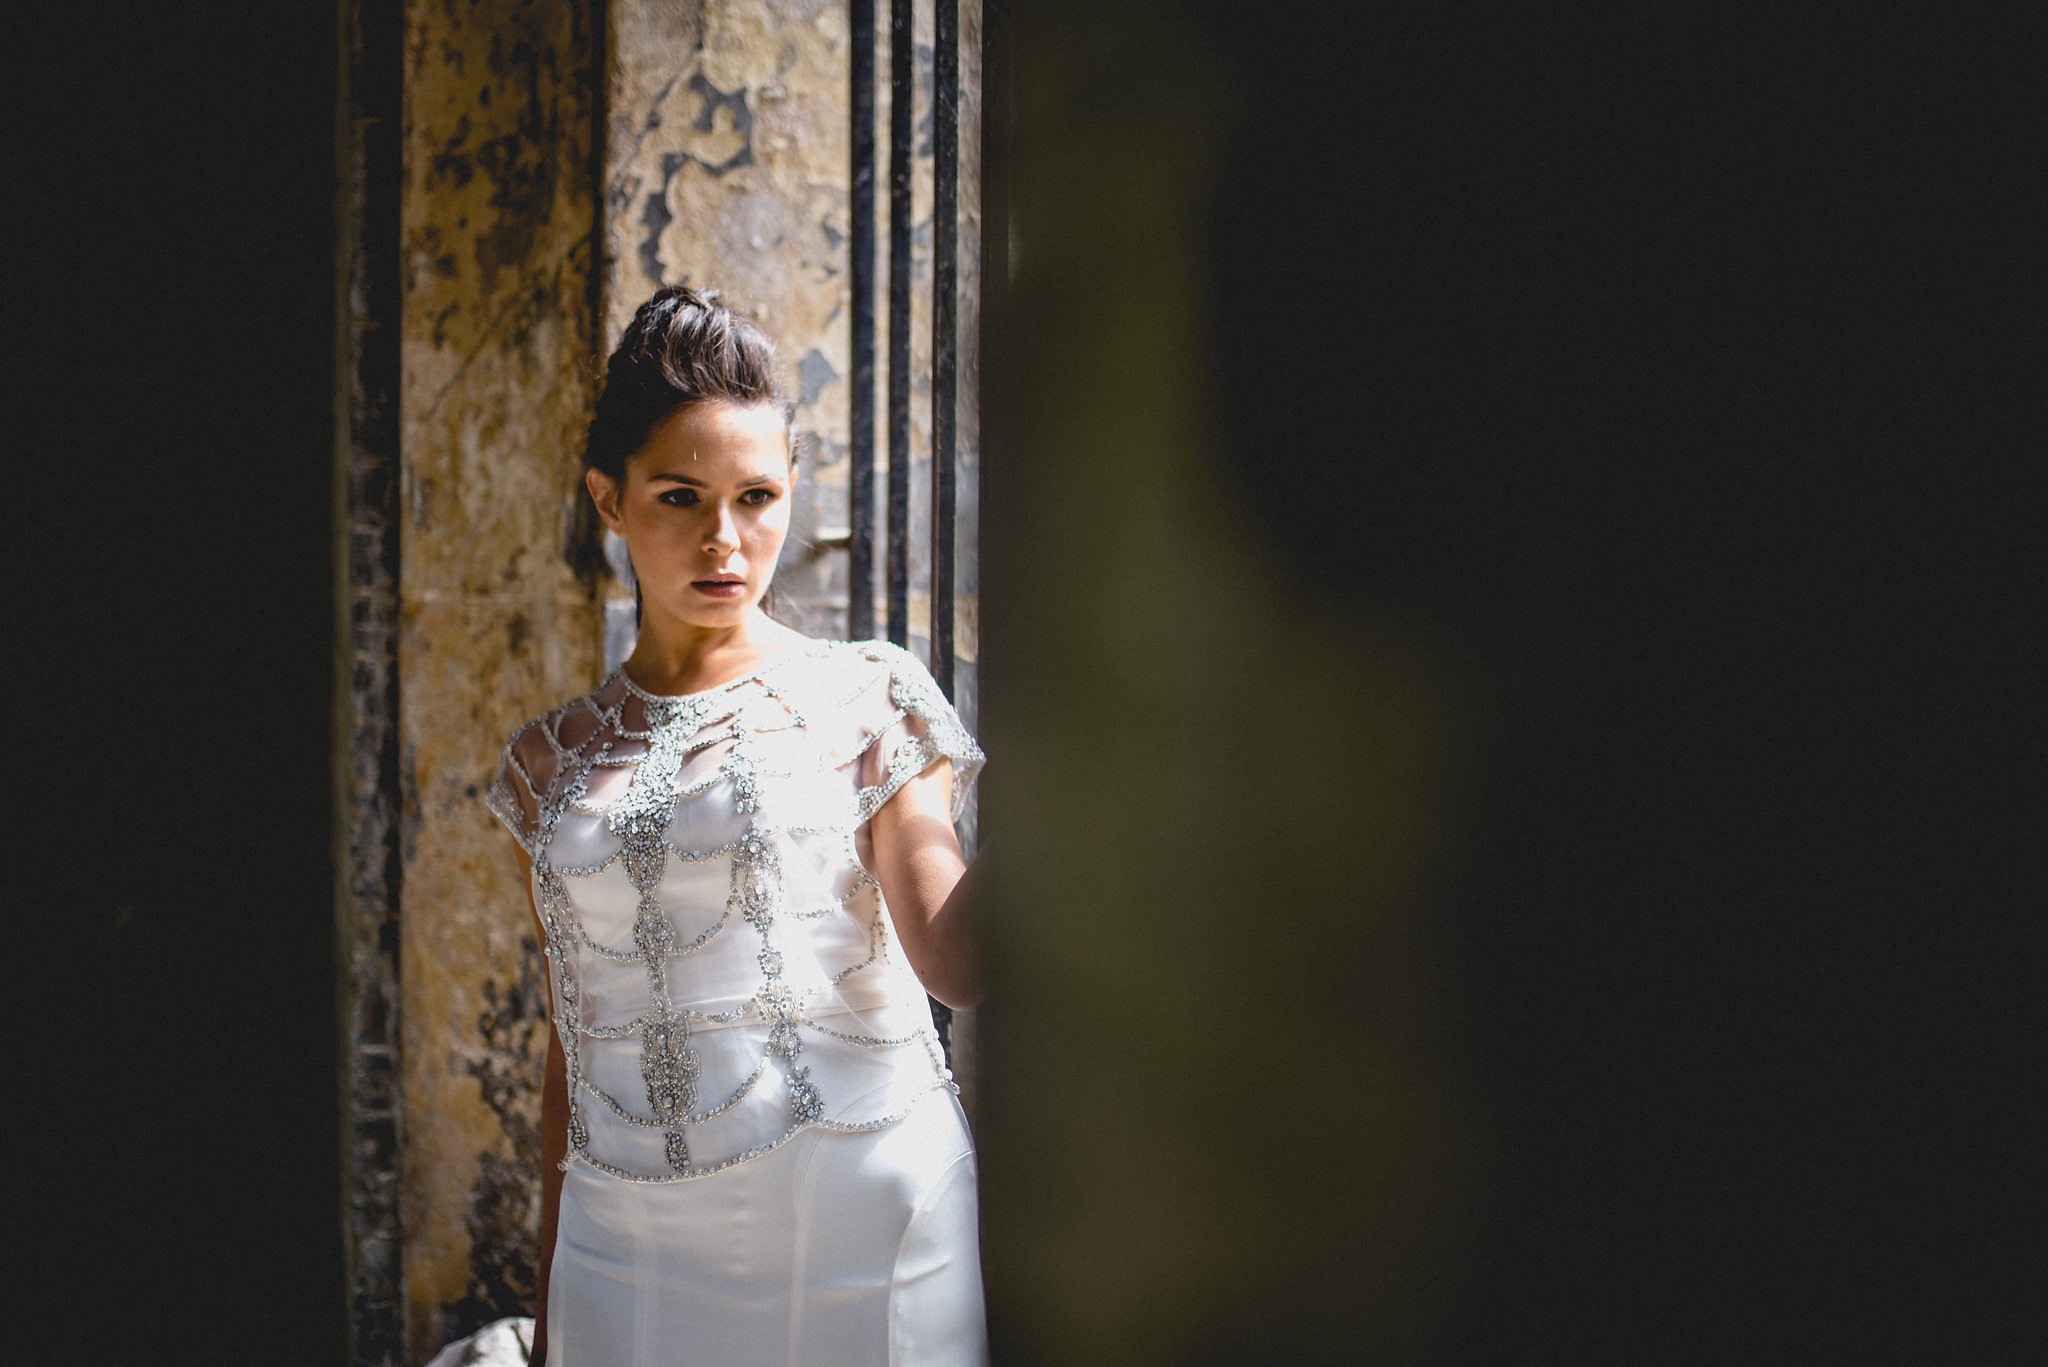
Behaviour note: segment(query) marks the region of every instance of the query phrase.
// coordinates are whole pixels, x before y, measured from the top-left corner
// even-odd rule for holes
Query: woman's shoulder
[[[541,765],[550,768],[566,754],[574,752],[589,736],[597,731],[625,693],[623,671],[614,670],[607,673],[595,686],[526,717],[510,730],[501,747],[501,765],[524,764],[529,770]]]
[[[815,658],[885,660],[897,655],[913,658],[906,650],[885,639],[848,639],[833,637],[806,637],[792,634],[787,640],[783,654],[791,656],[807,654]]]
[[[593,689],[564,700],[528,718],[512,730],[500,749],[496,770],[483,794],[486,807],[499,817],[531,856],[546,798],[570,767],[564,762],[584,749],[601,727],[611,703],[604,701],[607,693],[618,689],[622,675],[615,670]]]
[[[916,673],[927,672],[924,664],[913,651],[886,639],[872,638],[844,643],[847,648],[872,665],[878,665],[897,672]]]
[[[928,667],[918,655],[906,647],[885,639],[872,638],[835,643],[853,668],[871,677],[886,677],[905,686],[914,688],[932,684],[932,677]]]
[[[534,728],[558,726],[565,719],[581,713],[601,713],[616,701],[617,695],[623,692],[621,671],[613,670],[606,673],[598,683],[581,693],[565,698],[538,712],[528,716],[515,727],[512,733],[514,737]]]
[[[848,700],[872,695],[888,705],[922,711],[944,700],[928,667],[914,652],[887,639],[824,640],[816,657],[819,675],[828,680]]]

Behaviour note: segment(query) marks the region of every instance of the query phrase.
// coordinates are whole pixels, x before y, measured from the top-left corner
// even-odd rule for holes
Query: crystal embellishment
[[[626,792],[609,809],[606,820],[612,835],[624,838],[634,835],[659,836],[669,826],[675,801],[674,776],[687,753],[690,740],[701,727],[711,705],[707,700],[695,698],[647,704],[649,727],[647,749],[633,773]]]
[[[569,1088],[568,1162],[638,1183],[694,1180],[772,1151],[807,1127],[862,1133],[895,1123],[926,1095],[955,1090],[922,994],[891,934],[880,883],[862,866],[855,835],[895,791],[942,756],[956,763],[955,810],[984,757],[916,657],[886,642],[823,642],[777,666],[697,695],[651,696],[617,671],[590,693],[542,715],[511,737],[486,801],[533,857],[535,898]],[[825,1096],[850,1050],[876,1057],[890,1082],[872,1101]],[[637,1073],[646,1099],[606,1091],[599,1080]],[[637,1146],[659,1134],[660,1158],[621,1159],[625,1135]],[[701,905],[706,887],[722,885],[725,905]],[[752,941],[736,954],[723,948],[736,933]]]
[[[696,1051],[689,1046],[685,1021],[672,1019],[644,1023],[642,1033],[641,1067],[650,1106],[658,1119],[673,1123],[695,1108],[700,1061]]]
[[[823,1116],[823,1101],[818,1089],[810,1079],[808,1067],[797,1067],[789,1071],[789,1092],[792,1121],[799,1124],[814,1122]]]
[[[634,926],[634,942],[644,956],[651,961],[666,958],[675,949],[676,937],[673,924],[661,907],[650,898],[643,898],[640,903]]]

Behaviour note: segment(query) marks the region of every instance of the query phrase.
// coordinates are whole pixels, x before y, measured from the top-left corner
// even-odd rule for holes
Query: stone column
[[[506,735],[522,720],[593,685],[599,673],[597,605],[571,574],[563,553],[594,384],[593,153],[600,121],[601,8],[585,0],[535,6],[499,0],[405,6],[403,126],[397,776],[402,796],[400,957],[405,1121],[402,1199],[408,1361],[494,1317],[531,1311],[539,1143],[536,1106],[546,1038],[544,981],[534,922],[511,842],[479,801]]]

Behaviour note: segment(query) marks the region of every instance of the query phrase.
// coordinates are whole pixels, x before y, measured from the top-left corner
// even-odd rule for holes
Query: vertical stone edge
[[[536,935],[509,842],[481,801],[504,738],[520,722],[590,687],[597,677],[598,607],[562,556],[574,548],[574,469],[591,402],[591,127],[601,99],[597,0],[542,7],[492,0],[452,7],[406,0],[402,41],[399,358],[398,766],[404,1147],[400,1173],[404,1358],[416,1363],[496,1318],[533,1312],[539,1177],[538,1093],[548,1025]]]
[[[337,7],[335,354],[333,768],[340,1171],[339,1199],[344,1255],[347,1361],[357,1367],[400,1367],[404,1308],[398,1187],[403,1120],[399,1103],[397,914],[399,890],[397,704],[398,212],[402,7],[399,0],[343,0]]]

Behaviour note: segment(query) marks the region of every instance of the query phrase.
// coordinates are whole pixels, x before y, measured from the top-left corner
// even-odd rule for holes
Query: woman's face
[[[677,410],[654,429],[646,445],[627,462],[623,489],[598,470],[586,470],[586,484],[606,525],[626,539],[642,596],[643,614],[708,629],[736,626],[746,618],[769,588],[790,523],[794,477],[787,426],[774,405],[706,401]]]

